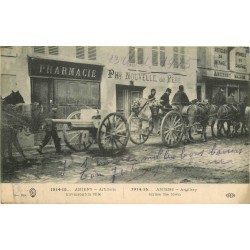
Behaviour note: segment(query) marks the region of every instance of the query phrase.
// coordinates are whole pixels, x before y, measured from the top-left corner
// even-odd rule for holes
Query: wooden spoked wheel
[[[137,114],[132,113],[129,118],[128,123],[129,123],[130,139],[132,143],[139,145],[144,143],[148,140],[150,133],[152,130],[152,120],[143,120],[136,115]]]
[[[183,119],[180,113],[176,111],[171,111],[165,115],[162,121],[161,126],[161,137],[163,144],[169,147],[176,147],[181,141],[184,133],[184,129],[185,127]]]
[[[107,153],[116,154],[121,152],[126,146],[128,142],[130,134],[129,131],[129,126],[127,121],[125,117],[118,113],[111,113],[105,117],[102,121],[98,129],[97,135],[99,148],[103,153]]]
[[[65,124],[63,127],[63,130],[64,140],[67,146],[71,149],[77,152],[79,152],[86,151],[93,143],[93,137],[88,130],[73,130],[69,124]],[[81,112],[79,111],[75,111],[68,116],[67,119],[80,119]]]

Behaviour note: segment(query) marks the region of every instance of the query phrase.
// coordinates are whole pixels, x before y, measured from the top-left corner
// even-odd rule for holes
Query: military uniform
[[[56,149],[56,152],[59,153],[61,152],[61,146],[60,142],[61,140],[58,136],[56,124],[52,123],[52,120],[50,119],[56,119],[57,117],[56,110],[51,110],[45,120],[45,135],[43,140],[42,141],[41,145],[39,145],[38,153],[42,153],[42,149],[47,145],[51,138],[52,138]]]

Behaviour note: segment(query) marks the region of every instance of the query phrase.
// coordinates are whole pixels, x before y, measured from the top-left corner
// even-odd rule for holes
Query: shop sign
[[[223,71],[212,70],[205,73],[204,71],[204,75],[210,76],[218,78],[223,78],[235,80],[241,80],[245,81],[250,79],[249,76],[250,75],[244,74],[236,73],[224,71]]]
[[[214,64],[215,68],[217,68],[226,69],[228,66],[228,48],[226,47],[215,47],[214,52]]]
[[[108,71],[108,78],[111,79],[126,80],[130,81],[147,82],[154,82],[173,83],[181,83],[181,79],[180,75],[168,74],[166,74],[152,73],[127,71],[123,72],[116,71],[112,69],[111,69],[109,70]]]
[[[246,59],[247,53],[246,49],[242,48],[237,48],[236,52],[235,53],[235,69],[237,70],[241,70],[242,72],[246,72],[247,68]]]
[[[61,61],[44,59],[28,57],[29,73],[29,75],[32,76],[42,77],[61,78],[73,79],[86,80],[95,80],[100,81],[102,76],[103,66],[99,65],[76,63]]]

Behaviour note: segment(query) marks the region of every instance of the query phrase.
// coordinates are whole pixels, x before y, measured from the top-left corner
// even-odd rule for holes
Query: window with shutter
[[[143,56],[144,58],[143,52],[143,48],[139,48],[137,49],[138,57],[138,64],[143,64],[144,59]]]
[[[160,47],[160,66],[163,66],[161,67],[165,66],[166,57],[165,56],[165,47]]]
[[[49,46],[48,49],[50,55],[58,55],[59,53],[59,47],[57,46]]]
[[[37,53],[45,54],[45,46],[34,46],[33,49],[34,47],[34,52]]]
[[[173,59],[174,68],[178,68],[179,64],[179,59],[178,61],[179,57],[178,59],[178,54],[175,53]]]
[[[135,47],[131,47],[130,45],[129,50],[129,63],[135,63]]]
[[[85,59],[85,47],[83,46],[76,46],[76,58],[83,59]]]
[[[154,66],[158,66],[158,47],[154,46],[153,48],[152,46],[152,65]]]
[[[96,47],[94,46],[89,46],[88,49],[88,59],[91,60],[96,60]]]
[[[178,68],[180,67],[181,69],[185,69],[185,47],[174,47],[174,58],[173,56],[174,64],[174,68]]]

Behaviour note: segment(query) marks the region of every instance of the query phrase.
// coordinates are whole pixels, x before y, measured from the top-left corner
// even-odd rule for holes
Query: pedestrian
[[[58,135],[57,130],[56,124],[53,123],[52,120],[57,118],[57,106],[53,104],[48,115],[46,119],[45,120],[45,135],[42,141],[42,142],[37,150],[41,155],[43,153],[42,150],[46,145],[47,145],[51,138],[52,138],[55,146],[56,152],[57,153],[62,153],[61,148],[61,144],[60,142],[61,140]]]
[[[178,107],[181,112],[183,108],[183,107],[189,105],[190,103],[188,97],[184,91],[184,87],[183,85],[179,85],[179,89],[174,96],[172,101],[172,105],[176,106]]]
[[[160,101],[164,108],[169,109],[167,108],[172,108],[172,107],[169,102],[169,97],[172,91],[170,88],[167,88],[164,94],[161,96]]]

